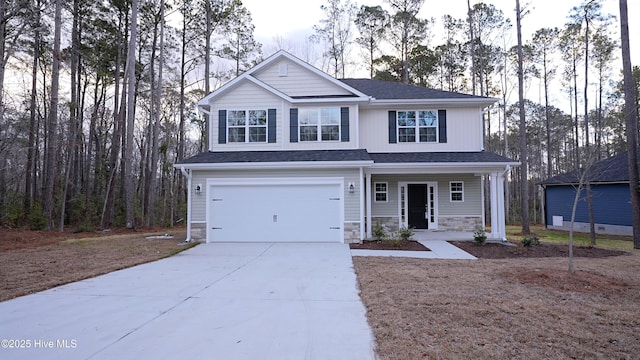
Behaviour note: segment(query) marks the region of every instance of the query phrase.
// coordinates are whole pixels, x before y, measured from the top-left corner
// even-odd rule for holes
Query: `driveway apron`
[[[0,303],[0,358],[9,359],[374,359],[374,338],[365,316],[365,309],[360,299],[348,244],[288,244],[224,243],[220,244],[203,244],[170,258],[115,272]]]

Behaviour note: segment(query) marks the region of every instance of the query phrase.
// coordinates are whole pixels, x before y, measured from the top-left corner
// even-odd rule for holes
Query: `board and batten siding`
[[[254,76],[258,79],[291,97],[317,96],[352,95],[347,91],[341,87],[316,74],[315,74],[288,60],[282,60],[262,69]],[[281,75],[280,71],[283,66],[286,68],[286,75]]]
[[[249,179],[258,178],[299,178],[310,177],[321,178],[323,177],[344,178],[344,222],[356,222],[360,221],[360,169],[320,169],[318,170],[256,170],[202,171],[194,170],[192,174],[192,216],[192,222],[201,223],[206,221],[206,206],[207,202],[205,189],[208,178],[222,179],[229,178],[245,178]],[[355,192],[349,194],[348,185],[352,181],[355,185]],[[194,190],[199,183],[203,188],[202,194],[196,194]]]
[[[389,143],[389,111],[418,110],[444,110],[441,108],[420,108],[367,109],[360,109],[360,146],[371,152],[422,152],[479,151],[483,150],[482,137],[482,112],[480,108],[446,108],[447,134],[447,143]]]
[[[596,224],[602,224],[626,226],[632,226],[632,212],[630,202],[629,188],[628,184],[591,184],[594,215],[594,220]],[[556,186],[547,186],[545,191],[546,205],[546,219],[547,225],[553,225],[553,216],[562,216],[565,223],[570,222],[575,198],[576,190],[573,185],[560,185]],[[589,223],[588,208],[586,198],[586,190],[582,190],[577,206],[575,216],[575,222],[582,223]]]
[[[438,216],[482,216],[482,200],[481,177],[472,174],[418,175],[372,175],[372,188],[376,182],[387,182],[389,190],[387,202],[376,202],[373,200],[374,192],[372,191],[372,217],[397,217],[399,214],[398,191],[398,182],[414,182],[418,183],[425,182],[437,182],[438,186]],[[464,181],[464,202],[450,202],[449,181]]]

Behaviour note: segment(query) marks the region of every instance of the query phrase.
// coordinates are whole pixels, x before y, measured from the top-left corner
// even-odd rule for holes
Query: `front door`
[[[427,184],[408,184],[408,222],[409,228],[422,229],[428,229],[428,195]]]
[[[400,215],[400,225],[408,228],[437,230],[437,182],[411,183],[399,182]]]

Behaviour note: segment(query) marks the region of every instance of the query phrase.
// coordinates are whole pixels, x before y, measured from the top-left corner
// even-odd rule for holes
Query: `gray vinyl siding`
[[[193,171],[192,184],[192,222],[204,222],[206,215],[206,195],[205,186],[208,178],[220,179],[229,178],[269,178],[324,177],[344,178],[344,222],[355,222],[360,221],[360,173],[359,169],[321,169],[319,170],[243,170],[205,171]],[[348,192],[348,185],[351,181],[355,184],[355,192],[352,194]],[[196,194],[194,190],[199,183],[203,188],[202,194]]]
[[[372,190],[372,217],[389,217],[398,216],[399,211],[398,194],[398,182],[437,182],[438,186],[438,216],[482,216],[482,186],[481,177],[470,174],[448,174],[446,175],[372,175],[372,188],[376,182],[387,182],[389,190],[387,202],[377,202],[373,201],[374,192]],[[449,185],[450,181],[464,181],[464,202],[450,202]]]
[[[396,127],[390,128],[389,119],[389,111],[429,109],[431,107],[408,108],[407,107],[392,107],[385,109],[361,109],[359,114],[360,122],[359,134],[360,138],[360,146],[370,152],[438,152],[461,151],[479,151],[483,150],[482,129],[482,110],[478,108],[455,108],[449,107],[443,108],[437,106],[431,110],[446,109],[446,143],[399,143],[396,138]]]
[[[255,75],[258,79],[268,84],[278,90],[292,97],[311,96],[352,95],[343,88],[315,74],[288,60],[282,60],[262,70]],[[280,64],[287,65],[287,76],[280,76],[279,71]]]

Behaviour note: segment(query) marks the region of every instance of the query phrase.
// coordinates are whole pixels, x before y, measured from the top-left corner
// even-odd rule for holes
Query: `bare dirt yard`
[[[92,277],[128,267],[156,260],[173,255],[192,246],[181,244],[185,237],[185,229],[157,229],[117,230],[112,232],[78,233],[67,233],[0,229],[0,301],[44,290],[56,286]],[[173,239],[147,239],[148,236],[166,234],[173,235]]]
[[[354,263],[369,322],[375,333],[378,355],[383,359],[634,359],[640,351],[640,251],[618,252],[601,249],[578,249],[574,262],[576,271],[572,276],[568,272],[568,261],[563,252],[566,247],[547,244],[532,249],[510,248],[500,245],[478,246],[468,241],[460,246],[477,256],[479,260],[441,260],[375,257],[354,257]]]

